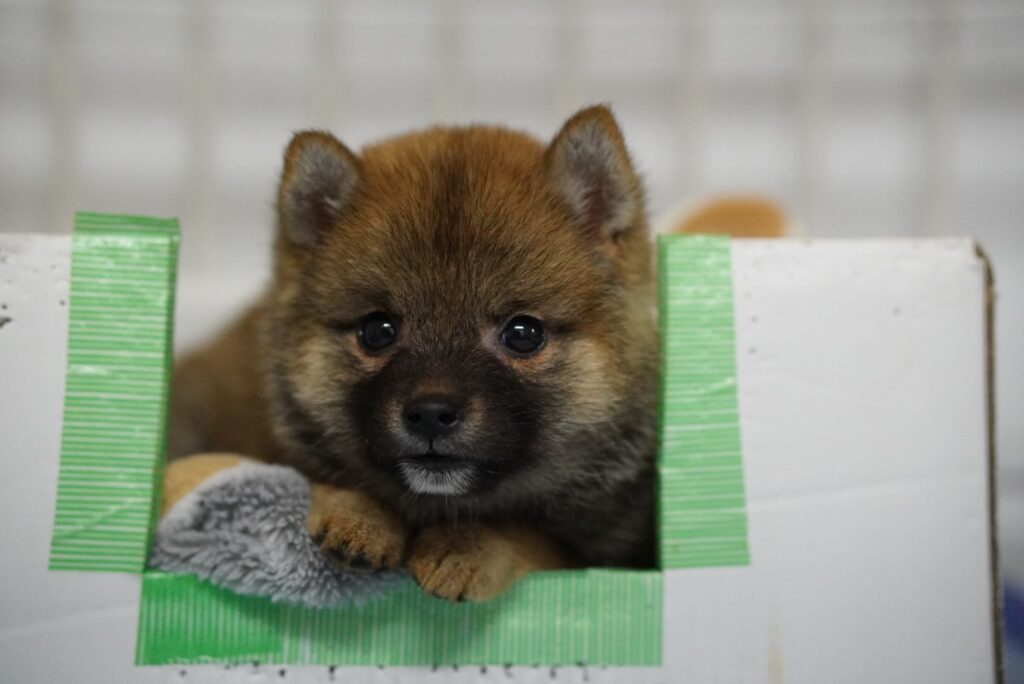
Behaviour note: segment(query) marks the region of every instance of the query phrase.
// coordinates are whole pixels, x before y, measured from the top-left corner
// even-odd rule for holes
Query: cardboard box
[[[705,512],[666,518],[664,541],[684,539],[687,530],[710,530],[714,541],[695,554],[692,545],[664,546],[661,666],[614,668],[586,667],[347,668],[236,665],[134,666],[141,577],[131,573],[47,572],[57,490],[68,332],[70,237],[0,236],[0,679],[5,681],[677,681],[820,682],[992,682],[998,676],[999,629],[995,598],[992,484],[989,277],[985,263],[970,240],[662,242],[662,275],[679,274],[690,305],[676,319],[689,333],[720,321],[722,301],[702,310],[702,293],[721,298],[725,284],[730,301],[727,351],[736,372],[702,382],[734,397],[739,423],[711,434],[721,445],[738,438],[742,454],[739,505],[728,505],[728,521]],[[688,443],[675,422],[675,443],[666,438],[665,470],[672,482],[697,482],[689,456],[671,456]],[[695,366],[687,366],[684,344],[670,359],[664,390],[667,413],[670,395]],[[615,613],[592,614],[592,621],[616,621]],[[711,280],[693,280],[688,274],[705,268]],[[666,329],[666,345],[682,340]],[[673,375],[671,358],[685,363]]]

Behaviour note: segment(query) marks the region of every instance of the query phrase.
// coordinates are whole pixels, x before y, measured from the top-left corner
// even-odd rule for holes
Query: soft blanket
[[[331,564],[309,537],[306,526],[310,495],[309,484],[301,474],[289,467],[251,462],[245,462],[214,473],[177,501],[166,511],[157,528],[150,566],[163,571],[193,574],[214,584],[244,594],[269,597],[275,601],[309,606],[324,607],[363,602],[382,595],[396,587],[407,575],[401,571],[364,572],[340,569]]]

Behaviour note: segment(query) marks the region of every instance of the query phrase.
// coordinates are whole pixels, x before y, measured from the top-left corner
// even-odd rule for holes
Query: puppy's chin
[[[427,457],[404,459],[398,463],[398,469],[404,483],[409,490],[416,494],[448,496],[456,496],[470,493],[478,479],[477,466],[470,462]]]

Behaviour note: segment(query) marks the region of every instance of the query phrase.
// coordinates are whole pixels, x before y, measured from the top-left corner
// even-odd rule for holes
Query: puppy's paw
[[[405,549],[405,530],[397,516],[369,497],[357,491],[340,489],[320,484],[312,484],[307,528],[313,540],[333,563],[346,570],[380,570],[399,567]]]
[[[520,531],[500,530],[478,525],[470,525],[456,529],[438,526],[423,530],[412,543],[407,568],[423,590],[435,596],[453,601],[486,601],[502,593],[524,574],[533,570],[567,567],[562,555],[545,539],[534,533]]]

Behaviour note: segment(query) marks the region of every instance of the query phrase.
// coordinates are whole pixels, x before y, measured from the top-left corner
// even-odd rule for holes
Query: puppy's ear
[[[353,198],[359,179],[359,159],[343,144],[329,133],[317,131],[304,131],[296,134],[288,145],[284,157],[284,167],[278,193],[278,216],[284,235],[297,246],[309,246],[315,244],[319,239],[348,208]]]
[[[642,189],[629,157],[619,126],[609,109],[604,106],[594,106],[582,110],[568,120],[545,152],[545,163],[548,175],[558,191],[567,203],[577,222],[589,233],[609,243],[614,243],[622,233],[642,219],[643,205]]]

